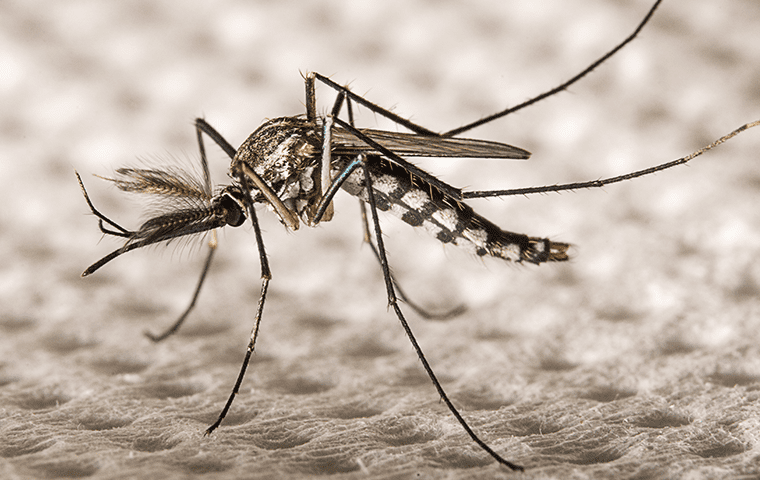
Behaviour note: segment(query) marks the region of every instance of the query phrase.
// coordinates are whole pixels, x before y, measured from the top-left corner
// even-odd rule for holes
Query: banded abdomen
[[[517,262],[525,261],[536,264],[552,261],[567,261],[568,244],[506,231],[474,212],[472,208],[445,195],[431,185],[379,156],[369,156],[368,160],[375,201],[379,209],[393,214],[412,226],[425,228],[444,244],[450,243],[466,249],[479,256],[491,256]],[[367,194],[363,171],[359,167],[341,187],[352,195],[367,202]],[[338,161],[334,164],[340,168],[347,161]]]

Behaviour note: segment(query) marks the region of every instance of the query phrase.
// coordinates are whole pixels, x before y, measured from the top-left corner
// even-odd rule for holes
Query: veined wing
[[[506,159],[527,159],[531,154],[526,150],[506,144],[490,141],[465,138],[426,136],[417,134],[394,132],[370,129],[358,129],[365,135],[384,147],[402,157],[416,156],[427,157],[495,158]],[[355,155],[363,152],[367,153],[374,152],[374,149],[343,128],[334,127],[332,131],[333,154]]]

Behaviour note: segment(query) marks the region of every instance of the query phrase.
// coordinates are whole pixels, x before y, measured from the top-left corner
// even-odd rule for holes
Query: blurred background
[[[269,474],[404,475],[414,472],[460,477],[504,474],[472,444],[437,399],[394,316],[387,312],[381,273],[363,240],[356,199],[339,193],[334,221],[290,234],[264,207],[259,215],[274,276],[255,358],[228,421],[210,440],[200,435],[222,407],[243,358],[260,285],[256,248],[250,227],[220,232],[220,248],[198,306],[179,335],[157,346],[144,339],[142,330],[161,331],[187,306],[206,250],[202,240],[129,253],[84,280],[80,272],[121,244],[100,234],[78,188],[73,169],[81,173],[95,205],[127,228],[138,227],[147,206],[89,174],[109,176],[119,166],[198,162],[193,119],[201,115],[237,147],[264,119],[304,113],[303,73],[317,70],[372,101],[433,130],[445,131],[536,96],[574,75],[630,34],[650,6],[647,1],[367,2],[4,1],[0,2],[0,236],[0,352],[3,472],[12,475],[117,477],[149,473],[176,476],[214,472],[234,478]],[[572,469],[576,475],[617,478],[649,471],[654,478],[691,471],[749,472],[758,433],[757,388],[760,377],[757,310],[760,291],[757,132],[751,130],[689,165],[605,189],[469,202],[503,229],[574,243],[572,262],[563,265],[517,266],[470,257],[391,217],[383,223],[391,265],[411,297],[434,310],[466,305],[467,313],[449,322],[425,322],[409,312],[413,330],[455,402],[496,450],[546,476]],[[760,42],[756,41],[760,4],[740,1],[666,0],[637,40],[568,91],[466,135],[517,145],[534,153],[529,161],[429,159],[417,163],[456,187],[500,189],[597,179],[640,169],[686,155],[759,116]],[[229,159],[208,145],[214,181],[225,184]],[[365,112],[357,121],[365,128],[396,128]],[[335,92],[318,86],[320,110],[329,109]]]

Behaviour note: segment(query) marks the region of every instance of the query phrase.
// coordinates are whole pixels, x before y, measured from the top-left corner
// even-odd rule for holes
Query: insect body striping
[[[377,208],[393,214],[415,228],[422,226],[444,244],[450,243],[462,247],[479,256],[491,256],[517,262],[525,261],[537,264],[550,261],[564,261],[568,259],[567,252],[568,244],[506,231],[476,213],[468,205],[451,199],[423,180],[379,156],[370,156],[368,161]],[[360,168],[349,176],[342,189],[366,202],[367,194],[363,172]],[[340,157],[336,162],[339,171],[349,159]]]

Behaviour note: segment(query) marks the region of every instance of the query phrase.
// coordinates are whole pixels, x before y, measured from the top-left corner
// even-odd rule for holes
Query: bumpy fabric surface
[[[196,310],[179,334],[155,346],[141,334],[166,328],[188,303],[206,252],[203,240],[130,252],[84,280],[78,274],[120,244],[101,237],[73,177],[76,167],[100,210],[129,228],[138,227],[145,204],[89,174],[109,175],[118,167],[198,162],[192,120],[201,115],[237,147],[265,118],[303,113],[303,71],[316,71],[437,132],[453,128],[545,91],[575,74],[631,32],[649,6],[647,1],[379,2],[121,2],[0,1],[0,236],[0,478],[515,478],[474,445],[439,400],[387,303],[379,269],[362,237],[357,201],[339,193],[334,221],[288,234],[269,210],[259,209],[273,275],[256,354],[227,420],[210,438],[201,435],[223,407],[242,361],[259,292],[258,256],[250,226],[219,232],[219,251]],[[481,437],[504,457],[529,468],[520,478],[756,478],[760,473],[760,208],[759,132],[750,131],[687,166],[599,190],[468,202],[480,213],[507,230],[573,243],[571,262],[536,267],[472,258],[391,217],[382,220],[391,264],[409,295],[432,310],[467,306],[461,317],[429,323],[406,309],[413,330],[452,400]],[[637,41],[568,92],[467,135],[513,144],[534,152],[530,161],[434,160],[416,162],[454,185],[480,189],[509,188],[594,179],[632,171],[683,156],[758,116],[760,63],[757,35],[760,4],[736,0],[667,0]],[[207,142],[214,179],[224,184],[228,160]],[[356,121],[365,128],[394,128],[361,110]],[[319,86],[320,110],[328,110],[334,93]]]

